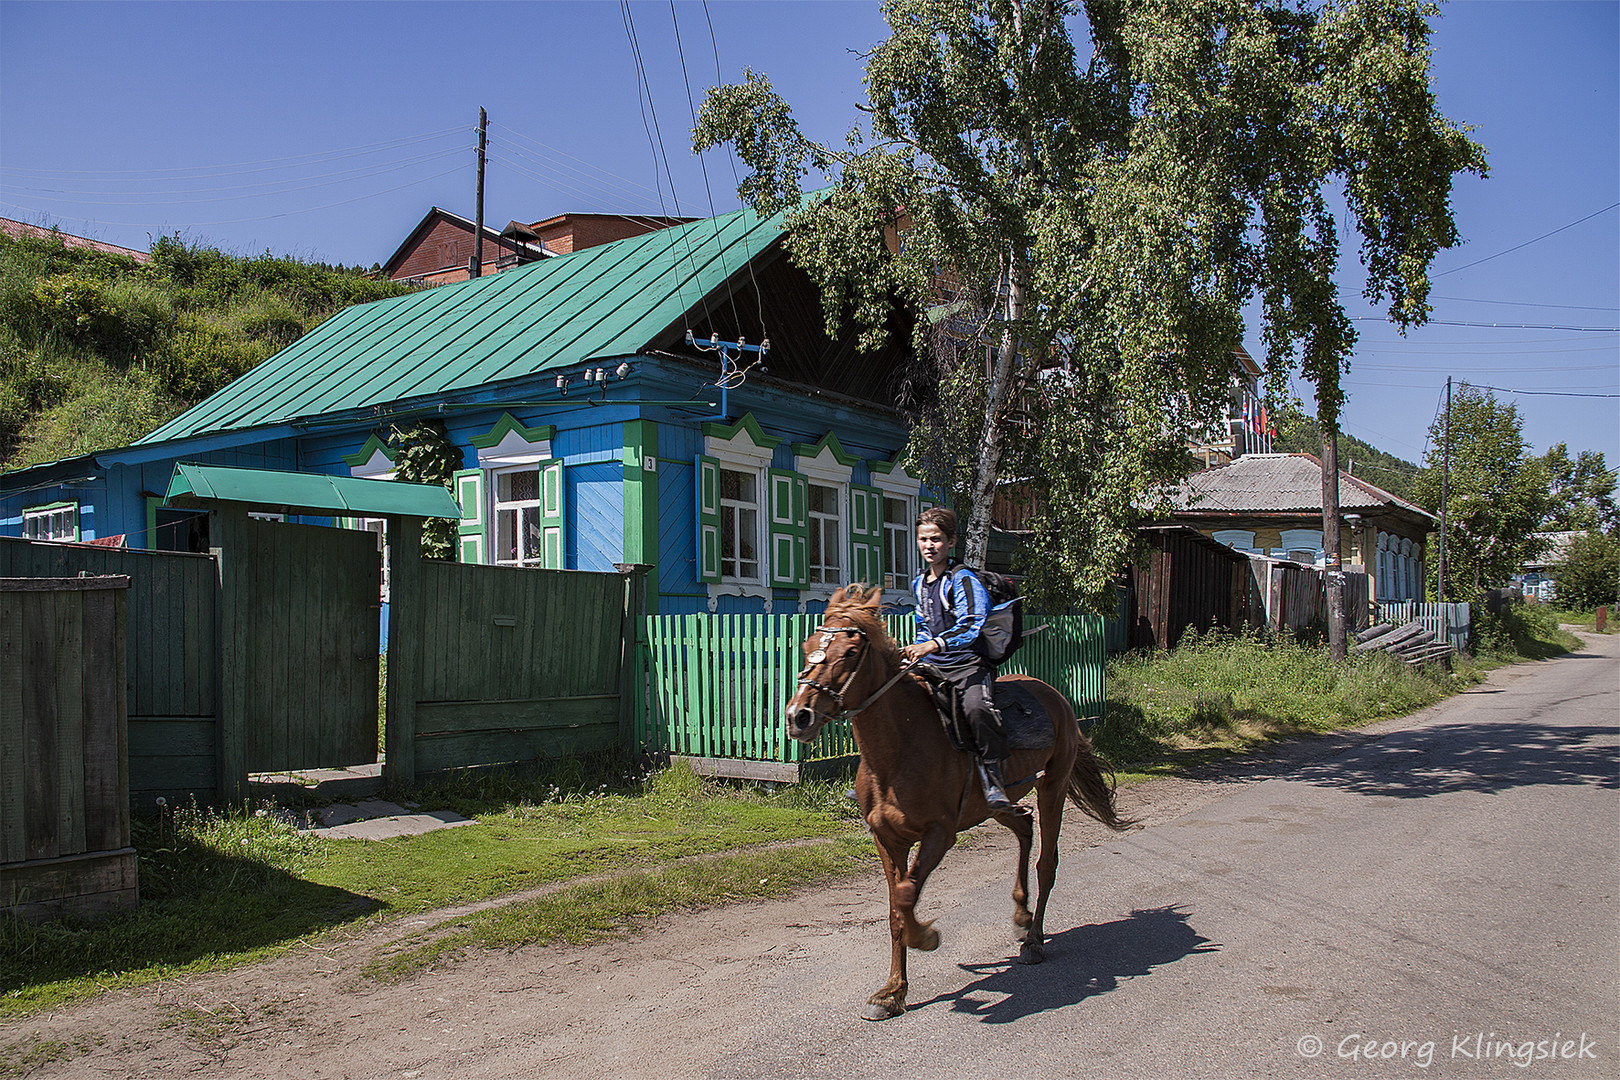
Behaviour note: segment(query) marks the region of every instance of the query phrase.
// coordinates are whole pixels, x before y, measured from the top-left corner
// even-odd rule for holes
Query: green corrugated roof
[[[665,229],[482,278],[348,308],[135,444],[139,445],[268,425],[407,399],[436,396],[594,359],[635,355],[780,236],[780,217],[762,221],[753,210],[747,210]]]
[[[165,499],[166,505],[189,507],[216,500],[248,503],[285,509],[289,512],[365,516],[461,517],[461,509],[447,489],[441,486],[316,474],[177,463]]]

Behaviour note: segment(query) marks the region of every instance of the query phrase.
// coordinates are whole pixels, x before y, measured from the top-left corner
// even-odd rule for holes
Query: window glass
[[[65,505],[23,512],[23,535],[28,539],[77,541],[76,505]]]
[[[884,560],[885,588],[908,588],[911,576],[912,527],[909,500],[902,498],[884,497]]]
[[[808,490],[809,518],[807,577],[810,584],[836,584],[842,579],[841,555],[843,548],[839,515],[839,493],[837,488],[811,483]]]
[[[529,468],[498,473],[495,477],[495,563],[503,565],[541,565],[540,535],[539,475],[537,469]]]
[[[720,472],[720,571],[723,579],[758,580],[760,576],[758,549],[759,514],[758,497],[758,478],[754,473],[723,468]]]

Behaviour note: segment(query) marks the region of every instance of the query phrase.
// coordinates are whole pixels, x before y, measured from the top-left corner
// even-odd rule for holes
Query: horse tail
[[[1077,732],[1076,756],[1067,782],[1066,794],[1070,802],[1087,815],[1115,831],[1123,831],[1136,824],[1136,820],[1119,815],[1115,801],[1115,779],[1113,767],[1094,751],[1090,739],[1082,732]]]

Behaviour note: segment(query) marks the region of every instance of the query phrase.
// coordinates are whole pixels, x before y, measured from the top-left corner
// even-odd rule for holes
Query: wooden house
[[[1324,561],[1322,515],[1322,463],[1314,454],[1249,454],[1191,475],[1178,489],[1172,523],[1187,525],[1239,551],[1257,553],[1319,566]],[[1423,509],[1341,470],[1339,476],[1342,558],[1346,570],[1365,570],[1372,579],[1372,599],[1379,602],[1424,598],[1426,543],[1438,519]]]
[[[909,532],[929,494],[900,464],[907,431],[893,405],[893,377],[910,337],[898,321],[886,353],[860,353],[853,332],[830,339],[814,284],[784,255],[780,222],[744,210],[511,266],[502,272],[347,309],[134,445],[0,475],[0,534],[83,541],[123,534],[131,547],[206,548],[195,513],[163,504],[162,494],[180,460],[383,479],[394,475],[390,433],[428,419],[440,423],[464,459],[453,491],[462,506],[459,558],[471,562],[599,571],[625,564],[649,565],[649,612],[814,612],[836,586],[852,579],[885,583],[889,600],[904,606],[916,558]],[[299,520],[381,530],[380,521],[303,516]]]

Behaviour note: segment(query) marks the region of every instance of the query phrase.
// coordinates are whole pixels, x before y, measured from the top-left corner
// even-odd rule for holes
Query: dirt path
[[[665,916],[632,936],[583,947],[537,947],[508,952],[477,952],[398,984],[380,984],[361,977],[363,965],[398,940],[457,913],[453,909],[332,934],[276,958],[235,970],[104,995],[53,1013],[0,1024],[0,1045],[41,1057],[25,1075],[83,1077],[348,1077],[457,1078],[580,1075],[583,1060],[595,1076],[727,1076],[727,1058],[773,1024],[765,1003],[781,1000],[783,986],[817,985],[817,1007],[852,1014],[888,961],[881,873],[874,862],[870,871],[792,897]],[[1121,808],[1153,827],[1221,799],[1243,785],[1275,776],[1378,736],[1422,723],[1432,710],[1346,734],[1293,741],[1187,779],[1150,781],[1121,792]],[[924,903],[929,915],[950,911],[961,896],[1010,884],[1012,844],[996,826],[969,833],[931,881]],[[1063,833],[1069,853],[1108,841],[1106,832],[1073,812]],[[1495,672],[1488,686],[1519,678],[1521,668]]]

